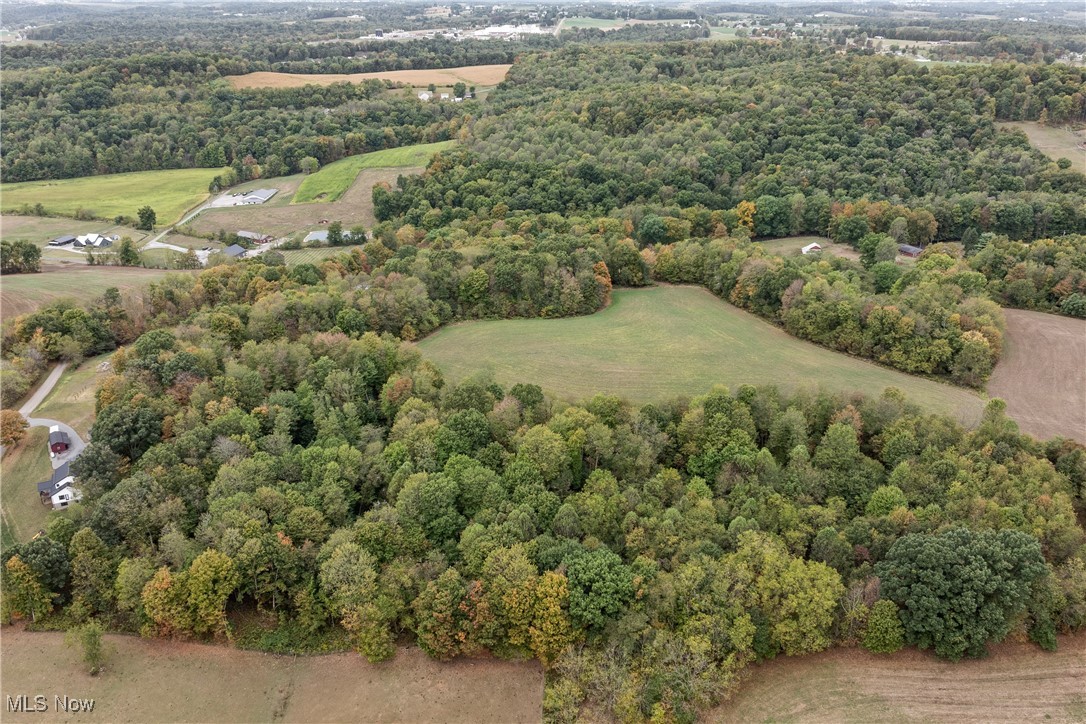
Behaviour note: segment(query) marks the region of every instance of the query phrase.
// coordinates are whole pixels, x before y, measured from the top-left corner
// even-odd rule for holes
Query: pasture
[[[1061,127],[1043,126],[1036,122],[1004,122],[996,124],[1002,128],[1016,128],[1022,130],[1036,149],[1054,160],[1067,157],[1072,163],[1071,168],[1081,173],[1086,173],[1086,130],[1071,131]]]
[[[373,214],[372,187],[379,182],[394,184],[399,175],[420,172],[420,168],[400,168],[396,169],[361,169],[351,187],[335,202],[315,204],[292,204],[280,206],[252,206],[209,209],[204,211],[191,221],[189,225],[196,233],[202,234],[243,229],[258,231],[281,237],[320,227],[320,220],[341,221],[346,231],[358,223],[370,228],[377,222]]]
[[[0,544],[4,549],[16,542],[25,542],[45,526],[49,509],[41,503],[36,487],[37,483],[49,479],[52,472],[47,444],[48,430],[42,426],[27,429],[27,434],[21,442],[6,451],[0,465],[0,522]]]
[[[887,385],[901,389],[911,400],[934,412],[953,414],[967,425],[977,423],[985,401],[972,391],[898,372],[799,340],[755,316],[723,302],[699,287],[665,287],[614,292],[611,306],[593,315],[556,320],[532,319],[466,322],[444,328],[418,343],[421,352],[439,365],[451,380],[460,380],[480,370],[490,370],[503,385],[531,380],[562,399],[579,400],[600,392],[617,394],[637,403],[704,394],[717,382],[734,388],[742,384],[776,384],[784,388],[819,388],[844,393],[856,391],[877,397]]]
[[[433,661],[417,648],[401,648],[394,659],[374,666],[355,653],[305,657],[279,656],[215,646],[113,635],[104,637],[106,655],[103,672],[94,678],[86,674],[75,650],[65,646],[63,633],[31,633],[20,627],[4,628],[4,655],[0,663],[5,693],[54,692],[58,674],[64,680],[63,695],[96,700],[91,718],[102,721],[131,722],[163,721],[192,722],[220,721],[243,722],[365,721],[370,722],[538,722],[542,710],[543,674],[537,663],[502,661],[488,658],[462,659],[444,663]],[[65,716],[52,710],[34,716],[39,721],[59,721]]]
[[[201,168],[127,173],[67,179],[0,184],[0,209],[15,210],[27,204],[41,203],[50,215],[75,216],[79,209],[98,218],[111,219],[120,215],[135,218],[139,208],[149,204],[156,212],[159,226],[176,222],[185,211],[199,204],[209,196],[208,185],[222,170]]]
[[[757,243],[771,253],[781,256],[799,256],[803,247],[813,243],[819,243],[823,248],[822,254],[830,254],[859,262],[860,254],[856,249],[846,244],[839,244],[826,237],[805,235],[762,240]]]
[[[149,282],[157,280],[172,272],[165,270],[110,266],[91,266],[83,264],[53,265],[43,264],[41,273],[29,274],[5,275],[0,286],[0,319],[6,320],[22,314],[29,313],[42,306],[63,299],[69,299],[79,303],[89,302],[99,297],[110,287],[116,287],[124,294],[140,290]]]
[[[426,166],[432,156],[455,145],[455,140],[393,148],[349,157],[332,163],[303,179],[291,203],[330,202],[338,200],[353,183],[362,169],[420,167]]]
[[[255,72],[237,76],[228,76],[228,80],[234,88],[296,88],[311,85],[325,86],[344,82],[357,83],[372,79],[385,80],[410,86],[425,87],[432,83],[438,85],[452,85],[459,82],[477,86],[492,86],[501,82],[510,68],[510,64],[492,64],[440,69],[424,69],[345,74],[307,74],[264,72]]]
[[[1042,439],[1062,435],[1086,444],[1086,321],[1034,311],[1004,309],[1007,328],[1003,354],[990,379],[986,390],[992,396],[1006,400],[1008,415],[1017,421],[1021,430]]]
[[[1031,644],[1009,643],[993,646],[989,658],[951,663],[912,649],[889,655],[874,655],[860,649],[838,649],[802,657],[782,657],[753,667],[747,673],[748,679],[730,701],[713,709],[703,720],[716,724],[759,722],[953,722],[957,723],[1045,721],[1086,722],[1086,636],[1060,636],[1058,652],[1045,652]]]

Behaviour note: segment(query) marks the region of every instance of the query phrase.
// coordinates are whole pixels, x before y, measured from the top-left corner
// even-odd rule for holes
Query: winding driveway
[[[70,441],[70,448],[63,454],[50,456],[52,468],[56,469],[73,460],[82,452],[86,444],[78,433],[66,423],[54,419],[30,417],[31,413],[40,405],[52,390],[68,366],[68,363],[61,363],[53,369],[39,387],[19,409],[19,413],[25,417],[30,427],[51,427],[55,425],[68,434]],[[0,457],[5,450],[0,446]]]

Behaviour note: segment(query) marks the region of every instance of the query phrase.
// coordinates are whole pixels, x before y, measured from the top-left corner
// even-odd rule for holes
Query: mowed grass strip
[[[345,158],[330,164],[308,176],[303,180],[294,196],[293,203],[330,202],[338,200],[354,182],[361,170],[371,168],[404,168],[425,166],[434,154],[452,147],[456,141],[445,141],[390,149]]]
[[[4,549],[17,542],[25,542],[45,526],[50,509],[41,503],[37,489],[37,483],[49,479],[53,473],[47,448],[48,430],[42,426],[27,429],[27,434],[21,442],[6,451],[0,466],[0,515],[2,519],[2,529],[0,535]]]
[[[908,375],[802,341],[697,287],[668,287],[617,291],[609,308],[592,315],[558,320],[531,319],[470,322],[449,326],[419,342],[419,348],[455,382],[481,370],[490,370],[500,383],[533,382],[563,399],[580,400],[599,392],[617,394],[638,404],[681,396],[703,394],[718,382],[734,388],[742,384],[775,384],[787,389],[810,388],[878,395],[888,386],[896,387],[928,411],[956,415],[965,425],[977,423],[985,401],[972,391]]]
[[[61,299],[69,299],[80,303],[89,302],[101,296],[109,287],[117,287],[122,294],[136,290],[171,273],[185,273],[165,270],[72,264],[52,267],[44,265],[42,273],[30,274],[5,275],[0,282],[0,318],[7,320]]]
[[[139,207],[149,206],[155,210],[159,226],[177,221],[184,212],[209,198],[208,185],[222,170],[200,168],[127,173],[67,179],[0,184],[0,209],[15,210],[26,204],[41,203],[50,214],[71,216],[81,209],[97,217],[110,219],[120,215],[136,218]]]

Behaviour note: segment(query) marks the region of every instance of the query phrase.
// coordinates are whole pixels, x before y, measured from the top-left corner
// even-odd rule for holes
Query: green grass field
[[[1082,131],[1074,132],[1061,127],[1043,126],[1036,122],[1007,122],[996,124],[1003,128],[1018,128],[1024,132],[1033,146],[1053,160],[1065,157],[1072,161],[1072,169],[1081,173],[1086,173],[1086,153],[1078,146],[1086,141],[1086,132]]]
[[[281,251],[287,264],[292,265],[307,263],[319,264],[323,260],[333,256],[350,253],[352,249],[362,247],[346,246],[338,247],[321,247],[292,250],[285,250]]]
[[[433,154],[455,146],[455,140],[389,149],[350,157],[330,164],[305,178],[300,185],[293,199],[293,203],[328,202],[336,201],[352,184],[362,169],[373,168],[381,168],[418,167],[425,166]]]
[[[137,289],[170,273],[183,273],[164,270],[71,264],[66,266],[44,267],[43,273],[31,274],[5,275],[0,286],[0,318],[7,320],[61,299],[69,299],[79,302],[89,302],[100,296],[110,287],[116,287],[123,293]]]
[[[575,17],[562,20],[562,28],[576,29],[585,28],[591,28],[607,30],[617,28],[622,26],[624,20],[618,19],[606,19],[586,17]]]
[[[535,319],[467,322],[444,328],[419,343],[419,349],[455,381],[481,370],[490,370],[499,383],[534,382],[563,399],[580,400],[599,392],[614,393],[638,403],[708,392],[714,384],[777,384],[784,388],[822,388],[837,392],[857,391],[876,396],[888,385],[901,389],[911,400],[934,412],[953,414],[968,425],[977,422],[985,400],[971,391],[901,373],[802,341],[694,286],[615,291],[611,307],[590,316],[553,320]]]
[[[156,212],[158,225],[170,224],[179,219],[186,210],[200,203],[209,196],[208,186],[212,179],[220,173],[221,169],[183,169],[117,174],[69,179],[0,184],[0,208],[7,210],[19,209],[23,204],[33,205],[40,202],[50,214],[72,216],[81,208],[97,217],[111,219],[121,214],[135,218],[139,208],[149,204]]]
[[[42,417],[62,421],[70,425],[86,440],[94,420],[96,383],[99,379],[108,375],[108,372],[99,372],[99,366],[110,359],[112,352],[84,360],[78,368],[68,368],[61,377],[57,384],[34,413],[34,417]]]
[[[0,516],[2,523],[0,530],[0,541],[5,549],[13,543],[27,541],[45,525],[50,508],[41,504],[36,486],[38,482],[49,479],[52,472],[47,446],[48,430],[42,426],[28,429],[25,438],[17,445],[6,452],[0,465]]]

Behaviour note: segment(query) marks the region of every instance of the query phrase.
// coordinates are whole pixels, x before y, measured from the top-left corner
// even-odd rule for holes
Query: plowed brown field
[[[991,396],[1003,398],[1007,403],[1007,412],[1018,424],[1022,431],[1043,439],[1061,435],[1086,444],[1086,321],[1045,313],[1011,309],[1005,309],[1007,333],[1003,355],[990,379],[987,390]]]
[[[370,79],[381,79],[424,88],[431,83],[442,86],[452,85],[458,82],[479,86],[492,86],[501,82],[510,68],[509,64],[493,64],[441,69],[422,69],[346,74],[301,74],[266,72],[256,72],[238,76],[228,76],[230,83],[236,88],[294,88],[312,84],[323,86],[344,82],[358,83]]]

